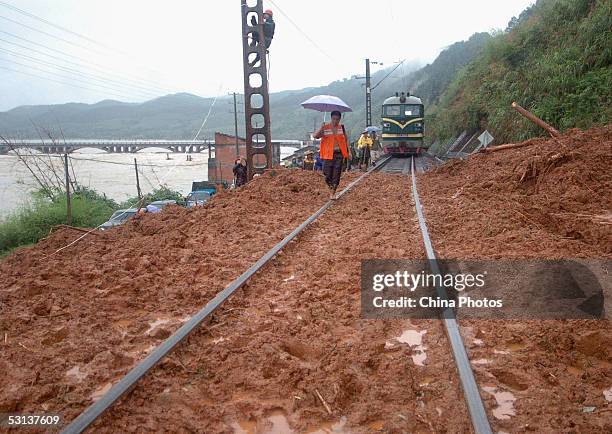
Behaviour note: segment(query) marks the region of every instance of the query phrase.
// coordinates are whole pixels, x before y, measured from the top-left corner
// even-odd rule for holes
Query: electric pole
[[[371,126],[372,118],[371,95],[371,88],[370,65],[370,60],[368,57],[366,60],[366,77],[365,75],[366,83],[366,120],[365,127]]]
[[[139,199],[139,203],[142,198],[142,194],[139,181],[139,176],[137,163],[137,159],[135,157],[134,160],[134,165],[136,177],[137,194]],[[139,208],[141,205],[140,203]]]
[[[237,159],[240,155],[239,143],[238,134],[238,114],[237,109],[236,92],[233,92],[233,108],[234,112],[235,134],[235,142],[236,157]]]
[[[66,197],[67,213],[67,225],[72,225],[72,211],[71,206],[70,183],[70,177],[68,169],[68,155],[69,154],[65,153],[64,158],[65,180]]]
[[[371,62],[369,58],[365,59],[366,63],[366,72],[365,77],[353,76],[353,78],[358,79],[365,79],[366,81],[365,85],[366,89],[366,101],[365,99],[366,107],[366,116],[365,120],[366,124],[365,127],[372,126],[372,92],[371,81],[370,64],[384,65],[383,63],[378,61],[373,61]]]

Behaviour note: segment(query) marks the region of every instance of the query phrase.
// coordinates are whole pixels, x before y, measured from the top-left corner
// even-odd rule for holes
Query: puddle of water
[[[184,323],[191,319],[191,316],[186,316],[184,317],[178,320],[182,323]]]
[[[475,339],[474,338],[473,343],[478,346],[482,346],[484,343],[482,339]]]
[[[246,421],[242,421],[238,422],[235,422],[231,424],[234,434],[255,434],[256,430],[256,422]]]
[[[506,355],[511,353],[508,351],[494,349],[494,351],[493,349],[494,354]]]
[[[436,410],[438,414],[438,416],[440,416],[444,413],[443,412],[440,408],[436,407]]]
[[[608,389],[603,391],[603,394],[607,402],[612,402],[612,387],[611,387]]]
[[[283,282],[287,282],[295,279],[295,275],[291,275],[291,276],[285,279],[283,279]]]
[[[306,431],[306,434],[347,434],[350,432],[346,430],[346,425],[347,421],[346,417],[342,417],[339,422],[325,422],[313,429]]]
[[[472,361],[472,364],[476,365],[480,365],[489,364],[490,362],[490,360],[486,359],[477,359]]]
[[[295,432],[290,427],[288,420],[283,410],[274,410],[265,418],[261,425],[263,429],[258,429],[258,421],[240,421],[232,423],[232,428],[235,434],[291,434]]]
[[[505,419],[510,419],[511,416],[515,416],[514,402],[516,399],[511,392],[503,391],[497,391],[497,387],[485,386],[482,389],[486,392],[494,396],[497,406],[493,411],[494,418],[502,420]]]
[[[215,344],[221,343],[222,342],[226,340],[224,337],[218,337],[220,338],[213,339],[212,343]]]
[[[411,356],[414,363],[418,366],[424,366],[424,361],[426,360],[427,356],[425,351],[426,347],[422,345],[422,339],[424,334],[427,333],[427,330],[420,331],[408,329],[403,332],[401,336],[394,339],[400,343],[408,344],[411,348],[413,350],[413,354]],[[385,346],[386,348],[388,343],[392,345],[392,343],[387,342]]]
[[[149,329],[144,333],[148,335],[158,327],[162,325],[164,325],[170,322],[170,320],[168,319],[156,319],[155,321],[149,324],[150,325]]]
[[[274,410],[259,423],[256,421],[239,421],[231,424],[234,434],[292,434],[296,432],[290,428],[288,418],[283,410]],[[342,417],[339,422],[324,422],[320,425],[306,431],[307,434],[349,434],[349,431],[346,431],[346,425],[347,421],[346,417]]]
[[[81,368],[77,365],[72,368],[66,372],[66,376],[71,377],[79,382],[86,378],[88,374],[80,369]]]
[[[112,386],[112,382],[108,382],[93,392],[90,396],[90,398],[94,401],[96,401],[100,398],[110,390]]]

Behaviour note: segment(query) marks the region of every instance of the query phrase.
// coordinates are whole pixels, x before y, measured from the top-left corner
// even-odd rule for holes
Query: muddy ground
[[[406,176],[374,174],[333,206],[238,293],[128,395],[96,423],[93,431],[267,432],[469,432],[471,428],[444,333],[438,321],[371,321],[359,319],[359,260],[375,258],[422,258],[424,254]],[[54,252],[82,234],[60,229],[34,247],[22,249],[0,262],[0,371],[0,412],[60,412],[67,421],[73,419],[201,306],[323,203],[328,198],[320,175],[309,172],[280,170],[265,175],[238,192],[222,194],[202,209],[171,208],[108,232],[92,236],[60,252]],[[535,139],[533,146],[473,157],[464,162],[453,162],[419,177],[419,187],[434,246],[442,258],[611,258],[612,249],[610,230],[612,149],[609,128],[572,133],[556,140]],[[498,321],[463,321],[462,330],[494,430],[506,432],[607,432],[611,431],[611,336],[608,321]]]
[[[439,321],[369,321],[360,319],[359,276],[361,258],[423,258],[423,252],[406,177],[375,174],[341,199],[256,277],[218,314],[210,327],[202,328],[165,363],[153,372],[131,395],[96,424],[95,429],[110,432],[143,425],[153,430],[160,426],[171,426],[181,431],[220,432],[329,432],[332,428],[338,432],[416,432],[445,431],[452,419],[452,431],[468,432],[470,426],[449,348],[439,344],[446,339]]]
[[[326,201],[329,194],[319,174],[298,171],[276,171],[259,178],[240,191],[220,194],[205,207],[190,209],[172,207],[106,232],[96,232],[71,247],[56,252],[83,234],[69,229],[59,229],[33,247],[21,249],[0,262],[0,373],[0,412],[58,411],[68,420],[75,417],[93,397],[99,396],[108,382],[116,380],[191,315]],[[344,184],[357,176],[351,174],[343,179]]]
[[[464,162],[453,162],[419,177],[419,189],[433,242],[440,258],[479,259],[520,258],[581,258],[612,259],[612,127],[584,131],[573,131],[559,139],[537,139],[528,147],[477,155]],[[497,408],[497,416],[490,417],[494,428],[507,432],[612,432],[612,395],[612,330],[609,321],[568,320],[564,321],[513,321],[492,320],[462,322],[464,337],[480,385],[487,388],[484,394],[490,408]]]

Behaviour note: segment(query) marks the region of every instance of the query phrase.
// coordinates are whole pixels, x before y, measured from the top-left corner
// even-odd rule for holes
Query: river
[[[139,167],[140,187],[145,194],[163,184],[186,195],[191,189],[191,181],[196,180],[207,180],[207,170],[208,152],[190,154],[193,161],[186,161],[186,154],[178,153],[169,153],[163,150],[156,152],[149,149],[134,154],[124,153],[108,153],[95,149],[81,149],[69,154],[78,184],[91,188],[119,202],[137,196],[136,180],[134,166],[135,157]],[[30,193],[38,188],[34,177],[16,155],[0,155],[0,220],[27,204],[31,199]],[[48,161],[53,161],[59,165],[62,160],[60,155],[41,155]],[[281,159],[293,153],[295,148],[281,147]]]

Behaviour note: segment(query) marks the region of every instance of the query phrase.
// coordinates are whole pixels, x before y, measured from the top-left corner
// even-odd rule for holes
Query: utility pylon
[[[237,98],[236,99],[237,93],[232,91],[231,95],[233,95],[233,105],[234,125],[235,129],[234,127],[235,132],[234,136],[235,140],[235,146],[236,157],[237,159],[240,155],[240,150],[238,132],[238,114],[243,112],[241,112],[237,111],[237,103],[238,105]]]
[[[262,173],[267,169],[273,168],[273,153],[271,141],[266,49],[263,28],[263,0],[256,0],[256,5],[249,7],[246,0],[241,0],[243,57],[244,79],[244,96],[247,161],[247,172],[249,181],[256,174]],[[251,22],[251,18],[255,16],[255,26]],[[253,63],[258,56],[258,62]]]

